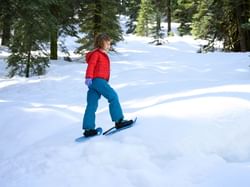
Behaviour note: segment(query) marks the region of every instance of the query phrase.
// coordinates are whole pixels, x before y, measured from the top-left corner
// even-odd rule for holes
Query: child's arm
[[[88,65],[86,71],[86,73],[85,78],[89,78],[93,79],[94,77],[95,66],[96,66],[98,59],[98,53],[93,53],[88,59],[87,61]]]

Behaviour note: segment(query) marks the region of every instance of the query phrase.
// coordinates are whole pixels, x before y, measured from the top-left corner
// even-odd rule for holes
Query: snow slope
[[[88,187],[199,187],[250,187],[250,90],[249,53],[214,53],[200,54],[196,53],[199,42],[189,37],[176,37],[168,38],[168,43],[162,46],[155,46],[148,44],[150,39],[126,35],[124,41],[119,43],[116,48],[118,53],[109,54],[112,62],[112,76],[110,84],[115,88],[119,95],[126,118],[139,117],[135,127],[108,137],[100,136],[83,143],[77,143],[73,140],[81,135],[81,126],[84,109],[86,105],[86,93],[87,89],[84,83],[84,76],[86,65],[79,62],[68,63],[61,60],[53,61],[49,70],[45,76],[28,78],[15,77],[11,79],[5,78],[4,64],[3,58],[8,54],[1,49],[0,58],[0,107],[1,111],[0,120],[0,187],[52,187],[56,186],[67,187],[83,186]],[[107,129],[113,125],[109,117],[107,100],[101,98],[97,115],[97,126]]]

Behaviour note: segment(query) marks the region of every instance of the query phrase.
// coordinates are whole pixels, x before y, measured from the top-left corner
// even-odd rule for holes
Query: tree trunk
[[[30,74],[30,70],[31,56],[31,51],[28,52],[28,57],[26,66],[25,75],[26,78],[29,78]]]
[[[9,15],[6,15],[3,19],[3,28],[2,32],[3,30],[2,39],[1,45],[9,46],[11,34],[11,23],[10,19],[11,20]]]
[[[161,14],[159,10],[156,10],[156,35],[158,40],[160,38],[161,24]]]
[[[94,30],[93,28],[94,32],[94,37],[95,39],[96,35],[100,33],[101,31],[100,32],[101,28],[101,18],[100,14],[102,10],[102,8],[100,0],[95,0],[95,4],[96,8],[95,7],[94,22]]]
[[[57,55],[58,47],[57,43],[58,39],[58,33],[57,29],[52,29],[50,33],[50,43],[51,41],[50,48],[50,59],[55,60],[59,59],[58,58],[58,53]]]
[[[247,51],[246,36],[245,38],[246,33],[244,29],[243,30],[242,25],[245,21],[244,12],[245,11],[242,5],[238,5],[236,8],[236,14],[237,24],[238,34],[238,38],[240,46],[240,51],[244,52]],[[243,13],[243,17],[242,15]]]
[[[168,28],[167,32],[169,33],[171,30],[171,0],[167,0],[167,14]]]

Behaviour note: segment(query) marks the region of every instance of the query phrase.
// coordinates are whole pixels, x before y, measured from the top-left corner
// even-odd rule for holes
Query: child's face
[[[111,42],[112,41],[104,41],[103,45],[103,49],[106,51],[109,51],[110,50]]]

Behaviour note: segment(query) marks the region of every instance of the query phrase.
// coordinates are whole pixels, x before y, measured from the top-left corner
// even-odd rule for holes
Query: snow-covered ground
[[[115,46],[118,53],[110,55],[112,63],[112,77],[110,83],[117,91],[126,117],[131,118],[138,115],[137,124],[132,128],[109,137],[100,136],[83,143],[77,143],[73,140],[82,134],[81,127],[83,113],[86,105],[86,94],[87,88],[84,84],[84,76],[86,65],[79,61],[75,62],[53,61],[46,75],[27,79],[19,77],[9,78],[5,77],[5,64],[3,60],[8,53],[1,47],[0,56],[0,187],[7,187],[76,187],[80,186],[89,187],[235,187],[250,187],[250,88],[249,53],[222,53],[218,52],[203,54],[196,53],[199,43],[190,37],[181,37],[175,36],[167,39],[168,43],[162,46],[156,46],[148,44],[150,39],[126,35],[124,41]],[[113,125],[109,116],[107,100],[101,98],[96,123],[104,129],[108,129]]]

